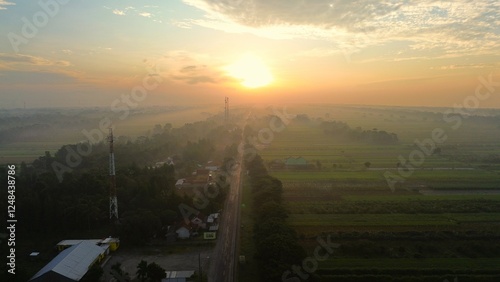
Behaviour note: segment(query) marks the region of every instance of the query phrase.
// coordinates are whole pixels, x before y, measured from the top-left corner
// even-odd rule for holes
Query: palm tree
[[[146,281],[147,276],[148,272],[148,265],[147,261],[143,260],[141,260],[137,266],[137,273],[136,271],[137,276],[141,281],[142,282]]]
[[[147,270],[148,274],[148,278],[153,282],[158,282],[162,280],[162,278],[165,278],[166,276],[165,270],[160,266],[154,262],[148,265]]]

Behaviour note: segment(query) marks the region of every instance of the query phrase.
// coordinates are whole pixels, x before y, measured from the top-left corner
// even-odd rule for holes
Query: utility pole
[[[225,122],[228,123],[229,121],[229,98],[227,97],[225,97]]]
[[[199,251],[199,282],[202,282],[202,275],[201,260],[201,254]]]

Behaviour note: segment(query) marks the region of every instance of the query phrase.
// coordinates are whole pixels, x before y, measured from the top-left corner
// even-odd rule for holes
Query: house
[[[190,176],[177,180],[176,185],[176,194],[180,196],[184,196],[193,197],[195,193],[194,189],[201,189],[205,188],[209,185],[212,180],[212,174],[210,170],[204,169],[198,169]]]
[[[38,282],[46,281],[51,282],[65,282],[80,281],[81,279],[93,265],[102,261],[106,255],[107,251],[106,247],[96,245],[95,243],[88,240],[85,240],[62,251],[51,261],[33,276],[29,281]]]
[[[57,250],[59,251],[63,251],[63,250],[75,245],[79,244],[82,242],[90,242],[96,245],[105,247],[109,249],[111,251],[115,251],[118,249],[120,242],[121,241],[117,238],[107,237],[109,238],[101,239],[79,239],[63,240],[59,242],[56,246]]]
[[[183,225],[175,231],[177,234],[177,238],[182,239],[189,239],[191,236],[192,227],[185,225]]]
[[[198,169],[195,171],[195,175],[200,176],[208,176],[210,174],[210,170],[206,169]]]
[[[217,222],[219,217],[219,213],[212,213],[214,214],[210,214],[207,218],[206,222],[208,223],[212,223]]]
[[[197,216],[191,219],[191,222],[194,228],[195,227],[205,229],[206,229],[206,223],[204,219],[205,217],[203,215],[199,214]]]
[[[211,172],[219,170],[219,169],[221,165],[220,163],[217,163],[213,161],[208,161],[206,165],[205,164],[205,169],[211,171]]]
[[[312,165],[308,163],[308,161],[302,157],[289,157],[284,160],[284,164],[287,169],[308,169],[312,167]]]
[[[182,178],[178,180],[177,181],[175,185],[175,186],[177,189],[181,189],[184,183],[185,179],[183,178]]]
[[[73,239],[69,240],[63,240],[59,242],[56,246],[56,247],[58,251],[62,251],[66,249],[75,245],[77,245],[85,241],[90,242],[96,245],[100,243],[103,240],[99,239]]]
[[[167,160],[163,161],[160,161],[155,163],[155,167],[158,168],[165,166],[163,165],[167,165],[171,166],[175,165],[175,164],[172,157],[168,157]]]

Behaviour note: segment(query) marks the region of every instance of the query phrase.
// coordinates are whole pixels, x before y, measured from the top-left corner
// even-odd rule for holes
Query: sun
[[[239,60],[228,66],[225,69],[230,76],[239,80],[241,84],[245,87],[250,88],[257,88],[265,86],[270,84],[273,80],[273,76],[268,68],[260,58],[252,54],[248,53],[241,57]]]

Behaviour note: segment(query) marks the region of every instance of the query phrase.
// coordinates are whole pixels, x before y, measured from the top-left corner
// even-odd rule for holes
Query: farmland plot
[[[442,144],[438,153],[425,156],[425,160],[408,173],[397,168],[406,164],[401,158],[407,161],[411,153],[419,148],[412,142],[427,138],[434,128],[447,126],[436,116],[430,118],[428,113],[392,109],[385,113],[375,109],[357,109],[342,107],[330,110],[324,106],[324,116],[310,118],[310,122],[291,122],[284,131],[276,135],[272,143],[259,153],[268,164],[270,173],[283,182],[283,198],[289,213],[288,223],[295,228],[303,246],[313,255],[319,236],[329,236],[342,246],[325,261],[319,264],[315,274],[320,281],[390,281],[383,274],[395,276],[400,272],[402,281],[442,281],[454,273],[464,281],[493,281],[500,277],[500,242],[500,176],[498,169],[500,163],[495,159],[500,151],[500,147],[496,141],[494,124],[473,122],[465,123],[461,130],[456,132],[446,131],[450,140]],[[341,119],[354,127],[372,128],[398,133],[399,144],[386,146],[348,142],[338,142],[334,137],[325,135],[317,125],[325,119]],[[307,169],[298,169],[289,166],[277,167],[271,164],[277,160],[285,162],[288,157],[302,157],[312,165]],[[402,177],[395,190],[391,190],[384,175],[389,172]],[[406,127],[396,117],[405,116]],[[309,108],[309,115],[316,113]]]

